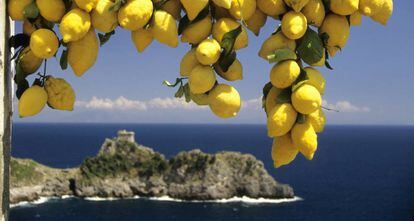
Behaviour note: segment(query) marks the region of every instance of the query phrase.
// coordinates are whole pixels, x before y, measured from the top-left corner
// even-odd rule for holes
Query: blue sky
[[[179,62],[190,46],[181,43],[178,48],[173,49],[155,42],[142,54],[138,54],[131,41],[129,32],[118,28],[114,37],[100,49],[97,63],[81,78],[75,77],[71,70],[61,71],[55,58],[48,62],[48,74],[64,78],[71,83],[77,94],[77,106],[73,112],[64,112],[47,110],[35,117],[20,120],[15,114],[14,121],[19,122],[119,122],[142,123],[245,123],[260,124],[265,123],[265,114],[260,108],[259,102],[263,85],[268,82],[270,70],[272,66],[257,56],[261,44],[279,24],[269,18],[266,27],[262,29],[260,38],[250,34],[249,48],[238,51],[238,57],[244,66],[244,80],[232,83],[241,94],[244,104],[238,118],[223,120],[216,117],[207,109],[184,104],[180,101],[173,98],[174,90],[161,85],[163,80],[173,81],[179,74]],[[396,0],[394,4],[394,14],[386,28],[365,17],[361,26],[352,28],[350,38],[345,49],[330,61],[335,70],[321,69],[327,80],[327,88],[324,98],[326,106],[340,109],[341,113],[327,113],[329,124],[414,124],[414,93],[412,85],[414,81],[414,70],[411,66],[414,49],[413,41],[414,37],[414,1]],[[22,25],[16,24],[16,29],[19,33]]]

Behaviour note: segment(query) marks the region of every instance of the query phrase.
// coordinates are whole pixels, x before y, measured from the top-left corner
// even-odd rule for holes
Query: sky
[[[130,32],[118,28],[115,35],[100,49],[97,63],[82,77],[76,77],[70,68],[63,72],[58,65],[58,60],[53,58],[48,61],[48,74],[66,79],[76,91],[77,100],[75,110],[71,112],[56,111],[45,108],[42,113],[34,117],[21,119],[15,113],[14,122],[67,122],[122,123],[203,123],[226,124],[264,124],[266,120],[265,114],[261,107],[261,96],[263,85],[269,81],[269,73],[272,65],[257,56],[261,44],[280,24],[269,18],[259,37],[249,34],[249,47],[238,51],[238,57],[244,67],[244,80],[237,82],[226,82],[220,78],[220,83],[227,83],[235,86],[240,93],[243,101],[242,109],[237,117],[223,120],[213,115],[207,107],[199,107],[174,98],[175,90],[162,85],[163,80],[174,81],[179,75],[179,64],[182,57],[189,49],[189,45],[182,43],[176,48],[170,48],[155,42],[141,54],[137,52],[130,38]],[[351,34],[346,47],[330,61],[333,71],[324,68],[320,69],[327,80],[327,86],[324,98],[324,106],[339,110],[340,112],[327,112],[328,124],[377,125],[414,125],[414,93],[412,84],[414,83],[414,70],[411,66],[414,49],[414,1],[402,0],[394,0],[394,15],[386,27],[372,21],[365,16],[361,26],[351,28]],[[21,32],[21,24],[16,24],[16,32]]]

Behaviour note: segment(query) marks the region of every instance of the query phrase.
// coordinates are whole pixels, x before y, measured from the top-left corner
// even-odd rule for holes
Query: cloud
[[[244,101],[242,101],[242,108],[245,109],[260,110],[262,107],[262,98],[260,97],[258,98],[252,99]]]
[[[330,109],[337,110],[340,112],[354,113],[357,112],[370,112],[371,110],[370,108],[365,106],[361,107],[355,105],[348,101],[339,101],[334,104],[331,104],[329,103],[325,100],[323,100],[322,106]]]

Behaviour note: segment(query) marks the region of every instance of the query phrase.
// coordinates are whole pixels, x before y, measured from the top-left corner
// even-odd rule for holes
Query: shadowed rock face
[[[96,157],[86,159],[78,168],[62,170],[47,167],[30,160],[13,159],[11,171],[12,180],[11,199],[12,203],[35,200],[42,196],[52,196],[73,195],[81,197],[115,197],[122,198],[136,196],[169,196],[173,198],[188,200],[205,200],[224,199],[239,196],[247,196],[253,198],[269,198],[273,199],[294,197],[293,189],[289,186],[277,183],[268,173],[265,169],[263,163],[250,154],[243,154],[235,152],[221,152],[214,154],[209,154],[196,150],[180,153],[168,160],[162,155],[147,147],[142,146],[136,143],[117,139],[106,139],[99,153]]]

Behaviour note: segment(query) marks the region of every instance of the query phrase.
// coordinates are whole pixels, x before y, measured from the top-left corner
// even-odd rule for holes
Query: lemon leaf
[[[63,1],[65,5],[65,10],[66,12],[70,11],[73,3],[73,0],[63,0]]]
[[[182,98],[184,94],[184,87],[182,86],[181,85],[175,94],[175,97],[178,98]]]
[[[301,70],[300,74],[296,80],[293,84],[292,88],[292,92],[295,92],[298,88],[304,84],[309,81],[309,78],[305,70],[301,68]]]
[[[103,34],[99,33],[98,36],[100,41],[100,45],[101,47],[110,40],[111,36],[115,34],[115,31],[114,30],[108,33]]]
[[[29,82],[25,79],[23,80],[17,84],[16,96],[19,100],[20,99],[22,95],[29,87]]]
[[[35,1],[33,1],[33,2],[25,7],[23,13],[26,18],[33,19],[38,17],[39,15],[39,10],[37,6]]]
[[[188,83],[183,86],[182,87],[184,91],[185,100],[187,103],[191,102],[191,97],[189,85]]]
[[[62,70],[66,70],[68,65],[68,51],[66,48],[64,51],[63,49],[61,56],[59,64],[60,62],[60,66]]]
[[[21,47],[25,47],[29,45],[30,41],[30,37],[27,35],[22,33],[20,34],[14,35],[9,38],[9,44],[10,48],[14,48],[15,49]]]
[[[323,0],[323,3],[325,7],[327,14],[329,10],[330,12],[330,1],[332,0]]]
[[[109,8],[109,12],[115,12],[119,11],[120,8],[125,4],[126,4],[126,0],[116,0],[114,4],[115,5],[113,5]]]
[[[220,67],[223,72],[227,72],[229,68],[234,62],[236,59],[237,55],[235,51],[234,51],[229,55],[225,56],[222,54],[219,59],[218,63]],[[216,71],[220,76],[224,78],[224,77],[220,75],[218,71]]]
[[[239,27],[226,33],[223,37],[220,43],[221,46],[223,50],[223,54],[222,55],[226,56],[230,55],[233,50],[235,42],[237,38],[242,31],[242,27],[240,24]]]
[[[297,60],[297,56],[295,52],[288,48],[284,48],[282,49],[278,49],[276,50],[271,54],[267,56],[269,63],[274,63],[283,61],[288,60]]]
[[[299,55],[301,59],[309,65],[314,64],[321,60],[323,58],[324,48],[323,41],[315,31],[309,28],[308,28],[304,36],[299,42],[299,45],[297,49]]]
[[[175,83],[170,83],[169,81],[165,80],[164,79],[163,84],[169,87],[173,87],[171,88],[178,86],[176,85],[181,84],[181,87],[183,83],[182,83],[185,78],[176,78],[176,79]]]
[[[278,96],[277,99],[277,103],[290,103],[291,101],[292,90],[291,88],[287,88],[283,90],[282,90]]]
[[[262,107],[265,111],[266,109],[265,110],[266,103],[266,99],[268,95],[268,94],[272,88],[273,86],[270,81],[269,83],[268,81],[267,85],[266,83],[262,90],[263,91],[262,102]]]
[[[296,122],[300,124],[304,124],[305,123],[307,119],[307,115],[306,115],[299,113],[298,112],[297,121]]]

